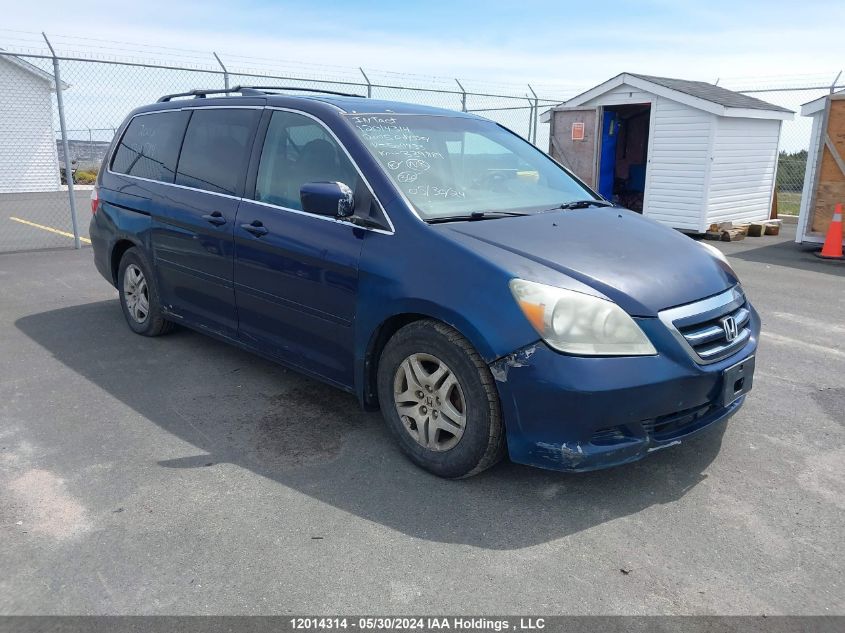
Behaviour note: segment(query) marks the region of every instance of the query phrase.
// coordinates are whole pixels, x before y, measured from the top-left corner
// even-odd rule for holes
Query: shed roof
[[[676,91],[731,108],[741,108],[767,110],[786,112],[794,112],[786,108],[715,85],[706,82],[628,73],[632,76],[657,84]]]
[[[841,99],[845,98],[845,90],[842,90],[826,95],[801,105],[800,113],[804,116],[812,116],[817,113],[823,111],[825,107],[828,98],[835,99]]]
[[[721,116],[732,117],[759,118],[788,120],[793,118],[793,111],[764,101],[705,82],[653,76],[634,73],[622,73],[597,86],[570,99],[552,110],[582,105],[624,84]]]
[[[16,55],[7,53],[0,47],[0,60],[4,60],[21,69],[48,83],[51,90],[55,90],[55,81],[54,76],[50,73],[45,71],[40,68]],[[71,86],[62,80],[61,85],[62,90],[67,90]]]

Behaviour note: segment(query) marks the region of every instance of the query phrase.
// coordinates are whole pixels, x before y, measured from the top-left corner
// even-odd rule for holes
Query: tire
[[[408,457],[419,466],[436,475],[447,478],[460,478],[474,475],[496,464],[505,454],[505,436],[498,396],[490,370],[468,340],[451,327],[433,320],[422,320],[411,323],[397,331],[385,346],[380,357],[377,375],[378,391],[382,414],[392,434]]]
[[[135,333],[150,337],[162,335],[172,330],[175,325],[163,317],[155,277],[140,250],[133,246],[124,253],[119,264],[117,282],[122,311],[129,326]]]

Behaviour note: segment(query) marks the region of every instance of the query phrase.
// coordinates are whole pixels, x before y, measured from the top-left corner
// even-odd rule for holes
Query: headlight
[[[631,317],[613,302],[577,292],[519,279],[512,279],[509,285],[514,297],[528,320],[548,345],[562,352],[583,355],[626,356],[656,354],[656,350],[644,333]]]
[[[703,247],[714,257],[722,262],[733,272],[733,269],[727,258],[722,251],[708,243],[703,241],[699,241],[698,244]]]

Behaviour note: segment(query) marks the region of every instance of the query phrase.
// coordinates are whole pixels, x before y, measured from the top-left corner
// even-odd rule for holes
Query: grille
[[[713,363],[729,356],[744,346],[751,337],[750,320],[750,308],[741,289],[737,286],[729,291],[708,299],[661,312],[659,317],[679,339],[696,362],[703,364]],[[730,329],[725,323],[731,319],[735,327],[729,340],[728,333]]]

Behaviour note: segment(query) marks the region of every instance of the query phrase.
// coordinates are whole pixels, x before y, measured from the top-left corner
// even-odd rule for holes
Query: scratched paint
[[[676,440],[669,443],[650,447],[647,452],[651,453],[657,451],[662,450],[669,447],[681,444],[681,440]]]
[[[507,382],[508,377],[508,373],[511,368],[527,367],[531,358],[537,351],[537,344],[535,344],[517,351],[496,361],[490,366],[491,372],[495,380],[499,382]]]
[[[566,465],[572,467],[576,466],[584,460],[586,456],[580,442],[575,442],[556,444],[552,443],[538,442],[537,447],[549,453],[552,457]]]

